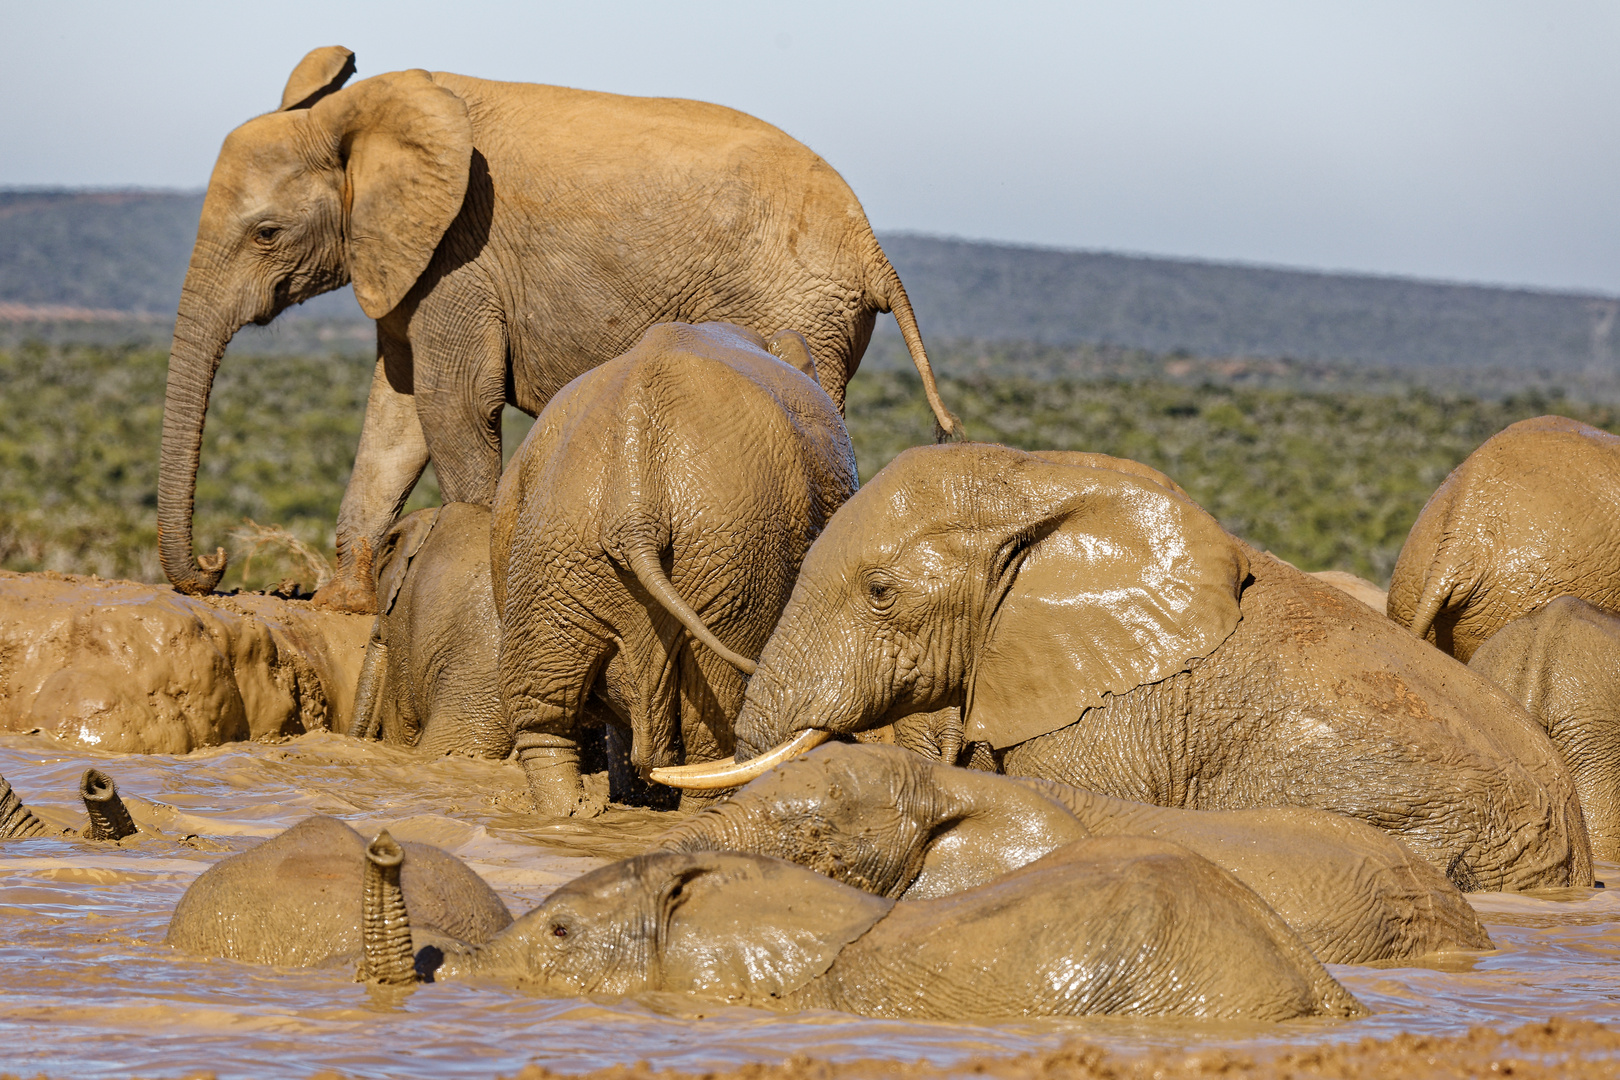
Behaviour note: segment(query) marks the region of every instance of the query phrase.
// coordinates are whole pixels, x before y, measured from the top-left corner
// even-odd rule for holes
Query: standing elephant
[[[1452,883],[1392,837],[1356,819],[1300,807],[1210,812],[1169,809],[1111,798],[1049,781],[1015,779],[943,764],[898,747],[831,743],[761,776],[735,795],[689,818],[655,841],[654,849],[674,851],[733,850],[785,858],[859,888],[892,898],[929,899],[980,886],[1077,840],[1095,836],[1144,836],[1175,843],[1213,862],[1257,893],[1325,963],[1371,963],[1454,949],[1492,949],[1492,943],[1471,907]]]
[[[1051,779],[1121,799],[1203,811],[1300,804],[1361,818],[1394,834],[1466,890],[1590,884],[1592,857],[1569,771],[1537,722],[1492,685],[1338,590],[1239,542],[1194,503],[1152,479],[1004,448],[966,445],[907,450],[845,504],[809,552],[790,601],[762,653],[735,725],[737,763],[658,771],[662,783],[734,785],[834,734],[857,732],[909,716],[954,707],[960,710],[956,737],[937,740],[1007,774]]]
[[[1451,473],[1426,503],[1400,552],[1389,584],[1388,615],[1465,663],[1493,632],[1562,595],[1574,595],[1600,608],[1620,611],[1620,438],[1565,417],[1543,416],[1515,423],[1488,440]]]
[[[475,504],[449,503],[442,507],[418,511],[400,520],[384,537],[376,561],[378,611],[356,693],[356,713],[351,734],[368,737],[378,733],[386,743],[417,747],[434,754],[458,752],[484,758],[506,758],[512,749],[512,736],[501,711],[498,676],[500,634],[490,573],[490,509]]]
[[[1474,651],[1468,667],[1497,684],[1541,722],[1570,769],[1584,812],[1596,858],[1620,862],[1620,619],[1570,595],[1553,600],[1532,614],[1506,624]]]
[[[314,50],[294,69],[279,107],[228,134],[209,184],[177,314],[166,395],[158,509],[162,567],[177,590],[208,593],[224,573],[225,553],[193,559],[192,514],[203,426],[212,380],[228,341],[246,323],[266,324],[287,307],[351,282],[360,307],[378,323],[378,357],[354,467],[337,519],[338,571],[316,600],[347,611],[375,611],[371,560],[430,457],[446,500],[490,504],[501,469],[499,417],[507,403],[534,415],[573,377],[624,352],[652,323],[725,319],[767,334],[792,326],[807,336],[823,387],[840,407],[880,312],[893,311],[942,432],[958,430],[939,398],[908,299],[851,189],[821,158],[774,127],[722,106],[672,99],[638,98],[413,70],[384,74],[343,87],[355,68],[352,52],[336,46]]]
[[[743,327],[712,323],[655,325],[628,353],[585,374],[555,395],[514,457],[496,493],[491,540],[494,591],[501,626],[500,681],[503,708],[539,812],[548,816],[586,811],[578,770],[579,733],[588,707],[607,711],[629,727],[632,763],[642,772],[680,760],[708,761],[732,752],[731,723],[741,705],[746,673],[787,601],[801,561],[822,527],[858,484],[853,450],[836,406],[810,375],[815,363],[802,337],[785,330],[770,343]]]

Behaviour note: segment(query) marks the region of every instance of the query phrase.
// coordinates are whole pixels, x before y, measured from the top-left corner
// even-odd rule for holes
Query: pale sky
[[[1620,5],[1612,2],[1123,0],[1113,3],[632,3],[522,3],[515,0],[229,3],[0,0],[0,185],[203,187],[223,135],[235,125],[276,105],[286,76],[308,48],[339,43],[356,50],[360,77],[407,67],[720,102],[767,119],[811,146],[846,176],[877,228],[1056,246],[1620,293]]]

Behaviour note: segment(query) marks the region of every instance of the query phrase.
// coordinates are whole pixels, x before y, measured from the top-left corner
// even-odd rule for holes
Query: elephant
[[[1323,963],[1366,963],[1404,959],[1445,950],[1494,948],[1475,913],[1451,881],[1385,833],[1354,818],[1298,807],[1213,812],[1167,809],[1115,799],[1050,781],[1020,780],[931,761],[901,747],[832,742],[753,780],[739,792],[677,825],[654,842],[655,851],[732,850],[785,858],[869,892],[895,899],[929,899],[980,886],[1076,840],[1094,836],[1143,835],[1178,844],[1221,867],[1267,902]]]
[[[56,838],[63,835],[76,836],[89,841],[116,843],[136,834],[138,830],[112,779],[100,770],[90,768],[82,775],[78,791],[87,815],[87,825],[82,832],[72,829],[54,832],[25,806],[4,777],[0,775],[0,840]]]
[[[248,121],[227,135],[209,182],[177,312],[166,391],[158,499],[160,560],[168,580],[183,594],[208,593],[225,573],[225,552],[194,558],[192,517],[203,424],[214,375],[229,340],[246,323],[266,324],[288,307],[351,282],[360,307],[377,322],[377,357],[356,458],[335,525],[339,569],[315,599],[338,610],[375,613],[371,560],[430,457],[445,499],[489,505],[501,471],[500,414],[507,404],[534,415],[573,377],[628,350],[646,328],[662,321],[728,320],[768,335],[792,326],[808,338],[823,387],[840,408],[880,311],[894,313],[943,438],[961,427],[941,402],[909,299],[850,188],[824,160],[771,125],[721,106],[674,99],[633,97],[414,70],[386,73],[345,86],[356,69],[352,51],[332,45],[311,51],[291,74],[278,109]]]
[[[652,779],[671,785],[735,786],[829,738],[894,722],[896,742],[934,747],[1007,774],[1053,780],[1120,799],[1197,811],[1304,805],[1360,818],[1392,833],[1466,891],[1591,884],[1591,850],[1570,773],[1537,722],[1493,685],[1345,594],[1233,538],[1196,504],[1145,476],[984,443],[906,450],[844,504],[807,554],[790,601],[761,653],[734,727],[735,761],[657,770]],[[928,713],[956,717],[954,731],[925,741],[907,730]]]
[[[1399,553],[1389,586],[1388,616],[1466,664],[1493,633],[1562,595],[1573,595],[1605,610],[1620,611],[1620,437],[1561,416],[1543,416],[1514,423],[1485,442],[1448,476],[1426,503]]]
[[[1474,651],[1467,666],[1504,690],[1540,721],[1570,769],[1590,833],[1595,857],[1610,862],[1620,861],[1620,670],[1620,618],[1573,596],[1563,596],[1500,628]]]
[[[293,967],[311,967],[358,963],[362,953],[362,915],[366,908],[367,842],[347,824],[332,817],[313,816],[241,853],[222,859],[200,875],[187,889],[169,920],[165,943],[190,954]],[[510,914],[494,891],[460,860],[431,845],[393,843],[410,856],[409,864],[394,882],[416,914],[413,932],[425,943],[486,943],[512,923]]]
[[[556,889],[544,902],[480,947],[417,933],[398,881],[411,859],[384,833],[367,849],[370,910],[389,915],[366,920],[361,976],[385,984],[472,978],[501,980],[540,994],[564,996],[666,992],[779,1011],[833,1009],[872,1016],[954,1020],[1109,1013],[1265,1020],[1310,1016],[1355,1017],[1366,1012],[1259,897],[1205,859],[1164,841],[1131,836],[1081,839],[975,889],[933,900],[891,900],[851,887],[786,860],[729,851],[655,852],[601,867]]]
[[[490,571],[490,508],[454,501],[441,507],[417,511],[401,519],[383,538],[376,560],[378,610],[356,692],[356,713],[351,733],[365,738],[379,733],[386,743],[417,747],[434,754],[457,752],[496,760],[509,756],[514,741],[501,711],[498,666],[500,635]]]
[[[784,330],[771,341],[729,323],[672,324],[651,327],[631,351],[582,375],[552,399],[509,464],[495,495],[490,544],[496,608],[500,616],[500,698],[538,810],[544,816],[594,813],[596,806],[581,790],[578,765],[580,729],[594,709],[628,728],[631,762],[642,775],[655,766],[719,758],[732,752],[731,722],[741,705],[745,677],[790,594],[801,559],[827,520],[858,485],[854,453],[837,408],[810,373],[818,363],[801,335]]]

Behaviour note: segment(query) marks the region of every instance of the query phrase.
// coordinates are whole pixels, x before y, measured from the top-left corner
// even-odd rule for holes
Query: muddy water
[[[113,847],[50,839],[0,844],[0,1070],[25,1074],[178,1076],[205,1069],[226,1077],[269,1074],[301,1076],[326,1068],[357,1076],[488,1077],[534,1062],[567,1072],[638,1060],[687,1069],[807,1055],[845,1059],[880,1057],[951,1064],[979,1054],[1050,1048],[1078,1034],[1118,1051],[1219,1045],[1251,1049],[1417,1032],[1458,1035],[1474,1023],[1503,1027],[1557,1015],[1620,1021],[1620,889],[1473,897],[1499,949],[1431,967],[1332,969],[1375,1013],[1363,1021],[1246,1025],[1099,1020],[957,1025],[878,1021],[827,1013],[784,1017],[750,1010],[695,1007],[685,1000],[541,1000],[479,985],[435,985],[389,994],[355,984],[346,970],[271,969],[178,955],[161,944],[169,913],[186,886],[206,865],[316,812],[346,818],[363,833],[387,825],[398,838],[435,843],[466,860],[521,914],[559,884],[607,860],[638,852],[672,817],[644,811],[611,811],[598,821],[537,826],[527,817],[521,772],[511,763],[432,760],[320,733],[277,745],[238,745],[174,757],[124,757],[65,748],[41,736],[0,736],[0,770],[30,807],[51,826],[82,825],[75,787],[84,767],[98,766],[114,776],[144,834]],[[1620,865],[1600,868],[1620,887]]]

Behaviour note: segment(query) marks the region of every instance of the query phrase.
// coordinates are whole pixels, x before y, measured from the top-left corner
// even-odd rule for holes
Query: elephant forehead
[[[227,136],[210,181],[208,201],[213,201],[217,193],[245,206],[268,205],[276,201],[276,196],[300,177],[308,167],[300,135],[305,122],[298,114],[270,114],[251,121],[234,130]]]

